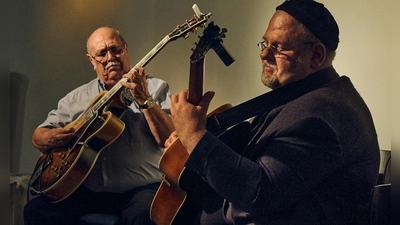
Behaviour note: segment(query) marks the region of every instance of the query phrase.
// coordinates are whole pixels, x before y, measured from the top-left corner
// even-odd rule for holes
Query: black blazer
[[[267,111],[253,120],[251,138],[242,154],[238,154],[214,135],[209,132],[201,139],[186,163],[187,168],[197,172],[214,190],[225,199],[224,216],[227,223],[247,224],[366,224],[368,220],[370,192],[377,179],[379,164],[379,148],[375,129],[370,111],[348,77],[340,77],[331,66],[289,86],[307,87],[320,80],[327,80],[324,84],[288,102]]]

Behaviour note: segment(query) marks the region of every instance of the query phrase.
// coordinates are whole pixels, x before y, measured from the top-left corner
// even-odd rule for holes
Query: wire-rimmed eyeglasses
[[[93,56],[94,55],[89,54],[94,60],[101,64],[107,61],[108,55],[108,53],[112,54],[113,56],[117,58],[125,54],[126,50],[126,44],[124,43],[120,46],[113,46],[108,49],[106,49],[97,54]]]
[[[298,47],[301,46],[301,45],[293,47],[294,48],[288,48],[284,49],[276,46],[275,45],[267,46],[265,39],[257,44],[261,51],[265,51],[263,50],[267,49],[272,52],[273,56],[276,58],[277,58],[283,53],[281,52],[288,51],[293,50],[293,49]],[[315,42],[305,42],[301,44],[303,45],[308,44],[315,44]]]

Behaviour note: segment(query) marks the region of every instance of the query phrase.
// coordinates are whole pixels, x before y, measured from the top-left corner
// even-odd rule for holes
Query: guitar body
[[[159,165],[161,170],[166,169],[170,175],[163,175],[161,183],[151,205],[150,216],[157,225],[169,225],[192,224],[195,222],[201,212],[201,208],[198,201],[193,198],[192,190],[190,188],[184,189],[179,184],[180,177],[186,175],[182,169],[184,168],[184,164],[189,156],[185,148],[178,139],[170,146],[170,150],[166,155],[166,151],[163,155]],[[168,166],[173,165],[175,166]]]
[[[31,179],[31,187],[33,192],[43,195],[53,202],[59,202],[72,194],[86,178],[93,167],[101,151],[117,139],[125,128],[125,124],[109,110],[114,109],[115,102],[113,100],[100,111],[94,113],[90,118],[86,118],[87,113],[93,104],[97,102],[106,92],[102,92],[96,97],[82,115],[76,120],[72,122],[65,127],[67,129],[73,128],[77,137],[70,141],[68,146],[52,149],[48,153],[40,155],[34,172]]]
[[[164,173],[162,181],[154,198],[151,207],[150,215],[153,221],[158,225],[186,225],[195,224],[199,217],[202,211],[213,211],[217,210],[222,206],[223,198],[213,191],[211,187],[197,174],[190,170],[185,168],[185,164],[189,157],[189,154],[178,138],[165,150],[160,160],[159,167]],[[218,138],[239,153],[246,145],[249,139],[250,129],[250,123],[246,122],[242,122],[228,129],[220,134]],[[208,117],[212,116],[232,107],[230,104],[226,104],[209,113]]]

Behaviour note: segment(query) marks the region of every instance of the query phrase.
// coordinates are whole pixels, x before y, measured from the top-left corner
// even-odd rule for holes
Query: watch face
[[[154,100],[151,96],[147,98],[143,105],[138,105],[141,107],[139,108],[146,109],[153,107],[155,105],[155,101]]]
[[[150,108],[154,106],[155,102],[153,98],[151,97],[149,97],[145,102],[145,103],[148,109],[149,108]]]

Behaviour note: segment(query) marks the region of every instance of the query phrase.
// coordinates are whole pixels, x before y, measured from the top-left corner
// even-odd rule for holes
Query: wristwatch
[[[149,97],[145,100],[144,104],[139,104],[139,107],[143,109],[148,109],[152,108],[155,104],[155,101],[151,96]]]
[[[127,106],[131,105],[132,103],[132,102],[136,101],[141,109],[147,109],[151,108],[155,105],[155,101],[151,96],[146,99],[144,103],[145,104],[139,104],[132,94],[131,93],[129,88],[124,88],[123,92],[122,96],[123,95],[122,99],[124,104]]]

